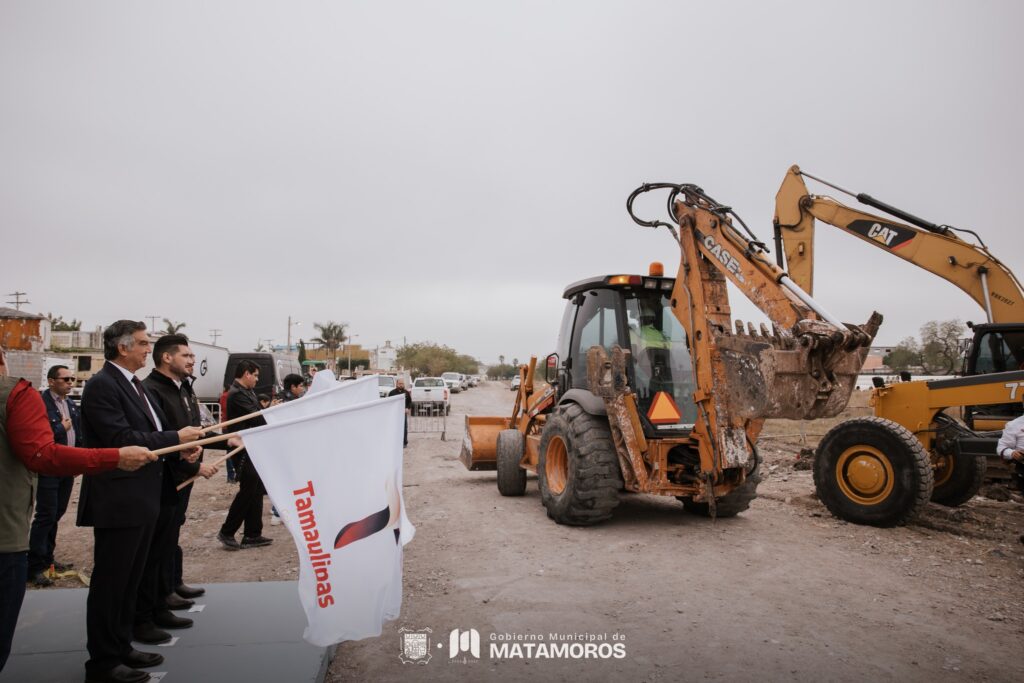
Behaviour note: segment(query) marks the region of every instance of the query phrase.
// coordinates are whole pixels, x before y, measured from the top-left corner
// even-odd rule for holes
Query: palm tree
[[[329,352],[332,370],[333,369],[337,351],[348,338],[346,334],[347,324],[330,321],[324,324],[318,323],[314,323],[314,327],[321,334],[310,341],[322,345]]]
[[[177,334],[182,328],[186,327],[186,323],[182,322],[180,323],[176,323],[166,318],[162,318],[163,322],[165,323],[166,327],[164,334]]]

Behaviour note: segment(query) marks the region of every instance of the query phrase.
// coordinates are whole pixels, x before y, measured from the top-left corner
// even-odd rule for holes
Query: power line
[[[156,326],[155,320],[159,317],[163,317],[162,316],[151,315],[145,316],[144,317],[151,320],[151,324],[150,329],[151,331],[155,330]]]
[[[12,296],[16,299],[13,301],[7,301],[8,304],[12,304],[15,306],[16,310],[20,311],[22,305],[32,303],[27,300],[22,300],[22,296],[27,296],[27,292],[22,292],[16,291],[16,292],[7,294],[7,296]]]
[[[210,332],[212,339],[212,344],[217,345],[218,338],[221,336],[222,329],[211,329]]]

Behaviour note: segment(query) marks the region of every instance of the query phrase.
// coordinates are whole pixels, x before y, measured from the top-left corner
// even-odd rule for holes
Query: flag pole
[[[204,432],[209,432],[218,429],[236,424],[257,417],[262,416],[263,411],[259,410],[251,413],[218,423],[204,429]]]
[[[213,443],[225,441],[236,436],[236,433],[227,433],[190,442],[167,447],[152,451],[154,455],[159,456],[186,450],[195,446],[202,446]]]
[[[244,449],[244,446],[239,446],[225,455],[219,458],[210,464],[215,467],[218,466],[228,459]],[[193,483],[201,477],[197,474],[177,486],[175,490],[179,491]]]

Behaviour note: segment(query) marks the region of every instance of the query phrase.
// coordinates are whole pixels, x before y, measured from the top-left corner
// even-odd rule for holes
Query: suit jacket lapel
[[[120,370],[108,362],[108,366],[104,366],[114,377],[115,381],[120,389],[128,395],[129,399],[133,401],[147,421],[151,425],[153,430],[157,430],[157,426],[154,420],[153,415],[133,384],[126,378]]]

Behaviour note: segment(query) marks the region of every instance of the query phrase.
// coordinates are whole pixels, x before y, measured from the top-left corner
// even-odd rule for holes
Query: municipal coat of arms
[[[399,656],[403,664],[412,663],[427,664],[431,658],[430,645],[430,636],[433,630],[429,628],[415,630],[403,627],[399,630],[401,641],[401,652]]]

